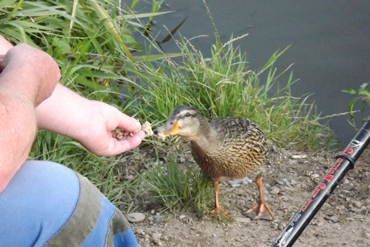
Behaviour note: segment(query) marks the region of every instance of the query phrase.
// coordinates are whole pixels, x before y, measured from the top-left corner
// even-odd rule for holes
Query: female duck
[[[154,134],[163,136],[172,135],[178,135],[190,141],[192,153],[195,160],[205,174],[212,178],[213,182],[215,198],[215,207],[212,212],[221,214],[227,217],[232,218],[222,210],[219,201],[219,182],[227,180],[237,179],[245,177],[251,174],[257,174],[256,182],[259,192],[259,199],[256,205],[247,211],[248,216],[254,219],[260,219],[273,220],[273,215],[264,200],[262,180],[261,176],[262,172],[262,168],[267,152],[267,145],[266,140],[260,128],[253,121],[243,118],[233,118],[229,117],[212,119],[210,122],[194,109],[187,106],[181,106],[174,109],[168,121],[162,126],[154,130]]]

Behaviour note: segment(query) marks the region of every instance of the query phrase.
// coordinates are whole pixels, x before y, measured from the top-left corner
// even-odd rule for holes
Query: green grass
[[[314,103],[307,103],[308,96],[296,97],[291,96],[291,88],[294,83],[293,74],[290,67],[279,71],[273,65],[285,50],[275,52],[259,71],[251,71],[248,67],[247,55],[233,46],[233,42],[244,37],[231,37],[228,42],[222,43],[215,26],[215,43],[211,48],[211,57],[205,57],[185,38],[176,41],[180,50],[179,54],[163,54],[152,38],[143,32],[148,29],[151,20],[164,12],[159,12],[161,1],[153,1],[152,13],[136,13],[135,7],[138,1],[133,1],[132,5],[122,10],[117,5],[117,1],[75,1],[64,0],[26,1],[5,0],[0,3],[0,27],[1,33],[15,43],[25,42],[44,50],[54,57],[61,69],[62,75],[61,82],[89,99],[100,100],[115,106],[122,111],[143,121],[149,121],[155,126],[164,122],[177,105],[190,105],[196,108],[209,118],[225,116],[242,116],[252,119],[260,125],[268,139],[278,146],[291,149],[316,151],[326,149],[336,144],[331,130],[320,122],[320,115],[316,112]],[[154,198],[170,209],[194,208],[199,213],[209,206],[211,199],[210,184],[198,169],[177,164],[174,157],[163,154],[158,150],[163,149],[163,144],[153,139],[146,140],[142,146],[153,150],[154,155],[147,163],[136,166],[137,174],[133,181],[125,181],[118,171],[123,164],[120,157],[99,157],[88,152],[78,142],[40,130],[29,158],[49,160],[64,164],[89,178],[105,195],[125,212],[135,210],[144,194],[149,190]],[[134,39],[138,36],[150,42],[145,49]],[[144,149],[137,149],[126,153],[125,157],[139,154]],[[166,161],[163,167],[156,165],[164,156]],[[281,82],[282,74],[290,74],[287,81]],[[154,49],[158,55],[150,55]],[[172,58],[181,55],[179,61]],[[175,145],[171,139],[168,145]]]
[[[56,60],[62,71],[61,83],[65,84],[84,95],[106,101],[115,100],[106,95],[119,92],[117,85],[123,84],[126,77],[125,71],[121,69],[128,63],[138,61],[162,58],[162,54],[154,56],[144,51],[133,37],[133,33],[140,33],[148,21],[155,16],[168,13],[166,12],[158,12],[158,7],[154,8],[152,13],[146,13],[134,14],[135,8],[138,1],[133,1],[132,5],[124,10],[117,5],[118,1],[111,0],[103,1],[88,0],[84,1],[55,0],[35,1],[25,1],[7,0],[0,3],[0,29],[2,34],[16,43],[25,42],[46,51]],[[166,56],[175,56],[179,54],[167,54]]]
[[[212,184],[210,178],[206,177],[197,166],[189,166],[189,164],[178,164],[172,154],[166,161],[166,166],[155,165],[143,175],[146,190],[152,194],[155,201],[163,204],[165,208],[172,210],[182,210],[191,209],[195,210],[198,214],[209,211],[213,204],[213,190],[210,185]]]
[[[208,118],[231,116],[240,116],[252,119],[260,125],[268,139],[278,146],[291,149],[315,151],[328,148],[336,143],[332,141],[333,133],[329,128],[319,122],[321,116],[316,113],[314,104],[306,103],[308,97],[298,98],[291,96],[291,89],[293,82],[292,72],[287,82],[282,85],[277,82],[283,73],[289,73],[289,69],[279,72],[273,66],[276,60],[283,54],[284,50],[273,54],[261,71],[255,72],[248,69],[248,63],[244,54],[232,46],[232,39],[226,46],[217,45],[212,48],[212,57],[206,58],[198,51],[194,50],[191,44],[185,38],[179,45],[184,55],[181,64],[177,64],[172,60],[168,59],[156,64],[151,63],[141,64],[139,70],[126,68],[139,79],[135,83],[142,99],[140,103],[132,106],[141,118],[145,118],[153,123],[163,123],[175,107],[181,105],[190,105],[198,109]],[[266,78],[263,82],[261,78]]]

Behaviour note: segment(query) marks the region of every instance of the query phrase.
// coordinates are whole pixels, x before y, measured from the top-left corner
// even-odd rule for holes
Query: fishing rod
[[[336,156],[336,161],[329,171],[313,191],[298,212],[294,215],[289,223],[279,236],[271,247],[291,247],[297,239],[334,190],[349,170],[354,168],[355,163],[370,142],[370,117],[367,121],[348,145],[341,155]]]

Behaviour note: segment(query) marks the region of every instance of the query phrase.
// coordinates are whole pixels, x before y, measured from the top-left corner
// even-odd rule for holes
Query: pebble
[[[321,176],[319,174],[315,173],[311,175],[311,178],[319,178]]]
[[[160,233],[154,232],[152,235],[152,242],[156,245],[160,245],[160,239],[162,234]]]
[[[357,220],[363,220],[364,218],[364,216],[362,215],[356,215],[353,217]]]
[[[144,230],[140,229],[137,229],[136,232],[138,235],[145,235],[145,234]]]
[[[332,222],[333,223],[337,223],[339,221],[339,217],[336,215],[332,215],[334,216],[325,216],[324,219],[325,219]]]
[[[246,223],[246,224],[251,222],[251,219],[250,218],[238,217],[234,217],[234,219],[236,222],[245,223]]]
[[[348,179],[346,177],[343,181],[343,184],[347,184],[350,183]]]
[[[325,223],[322,221],[318,221],[317,226],[319,226],[319,227],[324,225]]]
[[[154,217],[153,215],[153,219],[155,222],[159,222],[163,221],[163,216],[159,215],[155,215]]]
[[[291,158],[294,159],[304,159],[308,157],[308,156],[304,154],[302,155],[292,155]]]
[[[350,210],[351,212],[360,213],[362,212],[362,209],[351,207]]]
[[[275,180],[277,184],[282,185],[288,185],[289,187],[290,183],[289,180],[285,178],[280,178]]]
[[[297,165],[298,161],[297,163],[297,160],[288,160],[287,162],[289,166],[293,166],[293,167]]]
[[[127,175],[123,177],[124,180],[129,181],[130,181],[134,180],[134,176],[130,175]]]
[[[353,201],[353,203],[357,208],[361,208],[362,204],[361,202],[357,201]]]
[[[250,178],[246,177],[244,178],[235,180],[229,180],[228,183],[231,187],[238,187],[244,184],[248,184],[253,181]]]
[[[272,188],[270,192],[270,194],[275,195],[276,195],[280,192],[280,188],[276,186],[272,187]]]
[[[183,157],[179,157],[178,160],[179,163],[183,163],[187,160]]]
[[[181,220],[187,217],[184,215],[180,215],[179,218]]]
[[[159,215],[152,215],[154,216],[149,216],[148,219],[150,222],[154,222],[159,223],[163,221],[163,216]]]
[[[145,218],[145,214],[137,212],[133,213],[131,213],[126,216],[127,220],[132,223],[135,223],[143,221],[146,217]]]

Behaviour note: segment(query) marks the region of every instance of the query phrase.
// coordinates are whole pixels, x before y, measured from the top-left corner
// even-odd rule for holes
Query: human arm
[[[59,68],[53,59],[45,53],[22,43],[14,47],[0,35],[0,192],[5,188],[18,169],[26,160],[36,134],[37,127],[61,134],[77,140],[89,150],[99,155],[115,155],[133,148],[139,145],[144,137],[144,133],[140,131],[129,138],[125,138],[118,141],[114,133],[114,129],[123,129],[128,132],[132,132],[138,129],[138,124],[136,120],[127,116],[111,106],[101,102],[88,100],[75,93],[58,83],[60,76]]]
[[[116,139],[113,130],[118,129],[123,129],[128,132],[132,132],[138,129],[140,125],[135,119],[124,114],[114,107],[99,101],[89,100],[81,96],[62,85],[58,83],[51,97],[38,106],[36,110],[37,119],[39,128],[45,129],[74,139],[78,141],[90,151],[96,154],[110,156],[122,153],[139,145],[143,139],[145,135],[143,131],[139,131],[129,138],[120,140]]]
[[[57,65],[51,57],[45,53],[25,44],[21,44],[14,47],[0,35],[0,137],[0,192],[4,190],[7,185],[16,172],[26,159],[33,142],[36,132],[37,126],[35,109],[40,103],[51,95],[60,77],[59,69]]]
[[[5,55],[9,49],[10,50],[13,47],[4,37],[0,35],[0,55]]]

